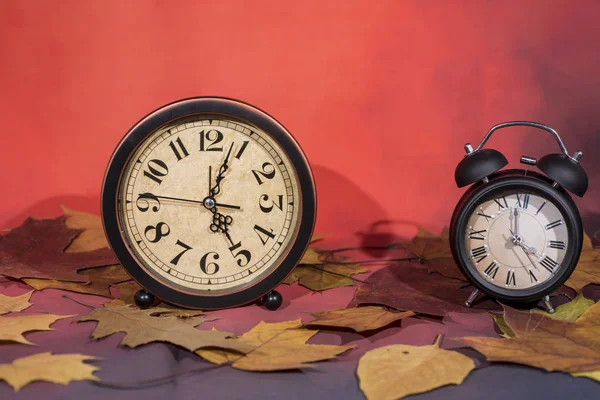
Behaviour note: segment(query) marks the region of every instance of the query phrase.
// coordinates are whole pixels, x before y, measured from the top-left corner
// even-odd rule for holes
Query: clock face
[[[567,220],[550,200],[539,195],[523,192],[504,192],[477,205],[468,219],[465,234],[465,245],[471,266],[488,283],[501,288],[518,290],[533,288],[546,282],[561,271],[563,260],[570,246]]]
[[[220,114],[196,114],[169,122],[145,137],[131,154],[120,178],[117,203],[118,220],[122,237],[132,255],[140,266],[157,280],[176,290],[198,295],[211,296],[243,290],[266,278],[285,258],[298,233],[303,200],[295,167],[278,142],[260,128],[240,119]]]

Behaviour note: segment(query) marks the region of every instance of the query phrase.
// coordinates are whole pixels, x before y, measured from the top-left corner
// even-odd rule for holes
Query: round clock
[[[108,241],[119,261],[131,276],[148,292],[165,301],[185,307],[208,309],[232,307],[249,303],[272,291],[292,270],[301,258],[309,243],[314,227],[316,212],[315,186],[309,164],[299,145],[282,125],[266,113],[247,104],[229,99],[203,97],[183,100],[165,106],[149,114],[130,129],[114,151],[105,175],[102,194],[102,217]],[[265,296],[280,301],[280,296]],[[146,294],[138,299],[149,299]]]
[[[583,230],[579,211],[567,191],[582,197],[587,190],[588,182],[587,175],[579,163],[582,153],[569,154],[560,137],[554,129],[538,123],[522,121],[498,124],[489,131],[476,149],[469,144],[465,145],[466,155],[456,168],[455,177],[458,187],[472,185],[459,201],[453,214],[450,229],[450,244],[455,261],[463,273],[476,288],[465,304],[470,307],[480,291],[490,297],[506,303],[526,303],[543,299],[548,311],[553,311],[547,295],[562,285],[572,273],[580,256],[583,240]],[[482,147],[496,130],[513,126],[528,126],[544,130],[553,134],[561,149],[563,154],[549,154],[538,160],[523,155],[521,163],[537,166],[543,173],[520,169],[499,171],[509,163],[500,152]]]

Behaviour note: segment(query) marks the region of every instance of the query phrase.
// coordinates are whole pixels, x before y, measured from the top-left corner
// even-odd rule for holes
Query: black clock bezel
[[[248,104],[233,99],[218,97],[197,97],[176,101],[164,106],[146,115],[127,132],[114,151],[107,168],[102,187],[101,203],[102,219],[106,236],[116,257],[132,278],[148,291],[164,301],[184,307],[204,309],[218,309],[234,307],[253,302],[272,290],[288,276],[299,261],[308,247],[313,232],[316,219],[316,190],[314,180],[310,166],[300,146],[286,128],[266,112]],[[255,284],[236,292],[219,295],[205,296],[182,292],[164,284],[143,268],[130,251],[119,227],[118,202],[120,181],[131,156],[143,140],[158,129],[174,120],[198,114],[221,114],[245,121],[259,128],[273,138],[287,155],[297,175],[301,196],[300,221],[296,237],[287,253],[276,268]]]
[[[450,243],[453,256],[455,261],[462,272],[474,286],[490,297],[509,304],[526,303],[539,300],[560,287],[571,275],[579,259],[583,242],[583,228],[579,212],[574,202],[565,190],[552,187],[552,182],[543,175],[531,171],[517,170],[506,170],[490,176],[488,184],[482,182],[471,187],[463,196],[457,205],[453,214],[450,227]],[[492,198],[503,191],[535,194],[544,197],[553,203],[564,217],[568,232],[568,246],[559,271],[551,278],[542,284],[526,289],[507,289],[494,285],[483,278],[474,268],[470,262],[468,254],[464,244],[465,240],[467,223],[477,205]]]

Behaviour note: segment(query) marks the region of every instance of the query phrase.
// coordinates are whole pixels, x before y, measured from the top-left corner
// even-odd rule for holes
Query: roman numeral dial
[[[468,262],[468,267],[481,277],[487,285],[504,289],[515,290],[527,289],[541,284],[552,278],[561,268],[561,263],[569,249],[569,227],[559,209],[551,200],[537,193],[522,190],[512,192],[504,190],[473,206],[464,233],[465,248],[463,253]]]

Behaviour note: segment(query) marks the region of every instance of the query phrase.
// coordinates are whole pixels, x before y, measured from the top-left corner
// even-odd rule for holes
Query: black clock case
[[[458,203],[452,216],[450,227],[450,241],[452,253],[455,261],[461,271],[477,289],[489,296],[507,304],[520,304],[537,301],[557,289],[566,281],[573,271],[579,259],[583,241],[583,226],[579,212],[569,193],[561,187],[552,187],[553,181],[540,173],[518,169],[511,169],[494,173],[488,176],[488,182],[480,181],[468,189],[463,195]],[[466,266],[471,265],[464,245],[466,228],[469,218],[476,206],[487,199],[498,195],[504,189],[512,193],[516,191],[533,194],[541,195],[551,201],[559,210],[563,214],[570,229],[568,238],[569,244],[561,266],[560,272],[546,282],[532,288],[515,290],[507,289],[493,285]]]
[[[235,307],[253,302],[271,291],[289,275],[302,257],[310,242],[316,221],[316,188],[310,165],[299,144],[285,127],[267,113],[255,107],[237,100],[218,97],[199,97],[180,100],[166,105],[148,114],[128,131],[116,148],[108,164],[102,187],[101,203],[102,219],[106,236],[111,248],[119,261],[131,277],[145,289],[162,300],[182,307],[208,310]],[[177,290],[162,283],[136,261],[121,234],[117,204],[121,175],[130,157],[143,139],[162,126],[174,120],[196,114],[222,114],[237,118],[258,127],[269,134],[276,140],[294,165],[298,178],[302,198],[301,211],[302,218],[299,225],[296,238],[282,262],[269,275],[252,286],[230,294],[210,296],[202,296]]]

